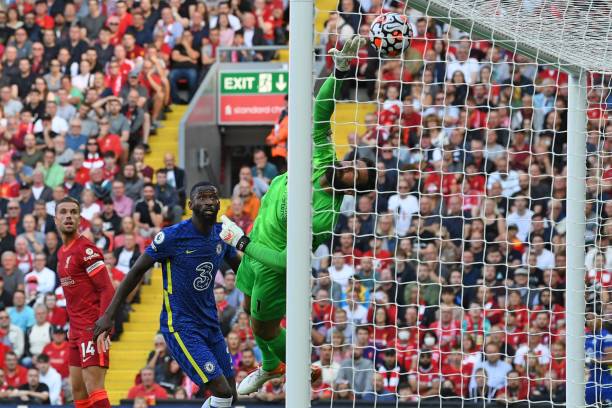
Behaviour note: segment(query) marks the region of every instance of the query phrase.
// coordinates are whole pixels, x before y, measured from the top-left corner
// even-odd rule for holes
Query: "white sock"
[[[226,398],[222,398],[211,396],[205,402],[202,406],[202,408],[231,408],[233,397]]]

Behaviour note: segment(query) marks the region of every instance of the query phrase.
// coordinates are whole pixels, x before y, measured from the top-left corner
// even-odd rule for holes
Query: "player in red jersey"
[[[102,408],[111,406],[104,386],[106,372],[109,365],[109,353],[98,350],[93,339],[93,328],[96,321],[105,311],[115,293],[103,260],[103,254],[91,241],[79,234],[78,229],[81,209],[79,202],[71,197],[66,197],[59,202],[56,207],[55,223],[64,244],[58,251],[58,272],[66,300],[68,317],[70,321],[69,346],[69,370],[75,404],[76,408]]]

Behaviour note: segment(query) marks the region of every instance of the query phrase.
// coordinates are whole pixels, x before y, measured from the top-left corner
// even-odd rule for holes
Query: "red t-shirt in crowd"
[[[99,148],[102,155],[108,151],[112,151],[115,155],[116,158],[120,158],[122,153],[122,149],[121,140],[119,136],[115,134],[108,134],[98,139]]]
[[[144,385],[140,384],[134,386],[129,390],[128,395],[128,399],[133,399],[137,397],[142,397],[146,399],[148,405],[154,405],[157,399],[168,399],[168,394],[164,388],[157,384],[153,384],[150,389],[146,389]]]
[[[27,369],[21,365],[17,365],[15,372],[11,374],[5,367],[5,379],[6,385],[13,388],[17,388],[23,384],[27,383]]]
[[[68,316],[65,308],[56,306],[55,308],[49,310],[47,320],[51,325],[58,326],[65,326],[68,320]]]
[[[69,374],[69,344],[66,340],[59,345],[53,342],[46,345],[43,349],[43,353],[49,356],[50,365],[58,371],[62,378],[67,378]]]

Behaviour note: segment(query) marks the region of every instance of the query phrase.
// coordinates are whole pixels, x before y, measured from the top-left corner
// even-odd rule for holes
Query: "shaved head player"
[[[96,320],[104,313],[114,294],[114,290],[105,265],[102,252],[91,241],[79,234],[80,216],[81,212],[80,203],[72,197],[66,197],[57,204],[55,212],[55,223],[64,243],[58,252],[58,272],[66,300],[68,317],[70,321],[69,344],[69,370],[75,406],[79,408],[89,407],[104,408],[111,406],[105,388],[105,378],[109,363],[109,352],[97,348],[93,340],[93,330]]]

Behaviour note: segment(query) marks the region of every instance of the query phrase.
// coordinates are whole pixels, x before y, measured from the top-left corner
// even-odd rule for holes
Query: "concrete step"
[[[157,330],[160,327],[154,327],[159,325],[158,321],[154,323],[146,321],[133,321],[135,322],[130,321],[130,322],[124,324],[124,331],[130,331],[128,332],[137,331],[147,331],[153,329]]]
[[[117,349],[123,342],[118,342],[112,344],[111,356],[113,360],[117,359],[138,358],[146,358],[150,350],[146,349],[132,349],[134,348],[128,349]],[[153,345],[151,341],[151,348]]]

